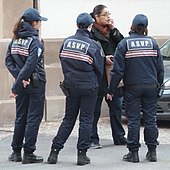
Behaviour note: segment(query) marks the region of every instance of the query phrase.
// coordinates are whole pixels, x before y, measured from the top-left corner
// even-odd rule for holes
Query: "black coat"
[[[105,37],[94,25],[91,31],[91,38],[97,41],[99,41],[102,47],[105,54],[106,55],[114,55],[114,53],[119,42],[124,38],[122,34],[121,34],[117,28],[115,28],[111,30],[110,29],[109,37]],[[104,69],[104,71],[101,83],[100,83],[98,96],[105,96],[107,94],[108,90],[108,83],[106,75],[106,69]],[[104,66],[106,66],[106,62],[104,62]]]

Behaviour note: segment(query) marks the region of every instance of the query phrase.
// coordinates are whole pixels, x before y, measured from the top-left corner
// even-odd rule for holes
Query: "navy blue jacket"
[[[43,46],[38,37],[38,32],[27,22],[22,22],[20,30],[18,32],[19,39],[13,39],[9,45],[8,48],[6,56],[5,63],[7,68],[15,79],[15,81],[12,88],[12,92],[16,93],[17,94],[23,90],[22,80],[27,80],[31,78],[33,72],[37,72],[39,80],[44,81],[46,81],[44,66],[43,61],[43,53],[44,49]]]
[[[159,48],[155,40],[150,37],[144,35],[140,35],[136,33],[131,33],[129,37],[125,38],[119,43],[117,48],[115,52],[115,59],[112,71],[111,72],[111,81],[110,86],[109,93],[112,94],[114,93],[121,79],[123,78],[124,83],[125,87],[127,86],[145,84],[157,84],[155,83],[162,84],[163,82],[164,76],[164,72],[163,61]]]
[[[99,86],[99,81],[100,81],[102,77],[103,71],[104,53],[103,53],[101,45],[93,40],[89,38],[89,31],[87,30],[82,29],[78,29],[75,35],[69,37],[65,39],[62,46],[60,50],[60,54],[59,56],[61,61],[63,73],[64,75],[64,83],[67,87],[76,88],[83,88],[88,89],[95,88]]]

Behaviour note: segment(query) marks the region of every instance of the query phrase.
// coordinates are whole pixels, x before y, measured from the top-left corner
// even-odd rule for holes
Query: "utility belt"
[[[150,89],[159,88],[159,85],[156,83],[152,84],[142,84],[132,85],[128,85],[124,87],[127,89]]]
[[[64,95],[66,96],[69,96],[69,89],[74,89],[74,88],[78,88],[81,87],[82,89],[92,89],[93,90],[97,88],[97,86],[96,87],[94,86],[95,87],[87,88],[87,86],[83,86],[82,85],[80,86],[78,85],[78,83],[75,85],[74,86],[69,86],[64,84],[65,83],[60,81],[60,83],[59,86],[61,89]],[[86,88],[85,88],[86,87]]]

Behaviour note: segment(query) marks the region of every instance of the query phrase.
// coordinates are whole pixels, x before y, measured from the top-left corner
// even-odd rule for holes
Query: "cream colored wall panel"
[[[25,10],[26,9],[33,6],[33,0],[1,0],[2,2],[2,26],[3,34],[3,38],[11,38],[12,36],[12,32],[14,25],[18,20],[21,15],[22,15]]]

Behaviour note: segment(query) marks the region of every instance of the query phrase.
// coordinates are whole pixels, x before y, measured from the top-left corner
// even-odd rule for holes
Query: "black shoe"
[[[130,162],[137,163],[139,162],[139,158],[138,151],[134,151],[134,152],[129,151],[129,153],[123,156],[123,160],[126,161]]]
[[[9,161],[20,162],[22,161],[21,152],[19,152],[13,151],[11,155],[9,155],[8,159]]]
[[[117,145],[126,145],[127,143],[127,139],[125,137],[119,140],[120,141],[115,141],[114,144]]]
[[[23,157],[22,164],[37,163],[39,163],[43,162],[43,157],[42,156],[38,156],[32,153],[24,153]]]
[[[151,162],[157,162],[157,159],[156,150],[150,150],[152,151],[148,151],[146,155],[146,159]]]
[[[82,166],[88,164],[90,164],[90,158],[85,155],[78,155],[77,161],[77,165],[81,165]]]
[[[56,164],[58,161],[58,154],[59,152],[54,149],[52,149],[49,156],[47,161],[48,161],[49,164]]]
[[[103,146],[99,143],[91,143],[90,146],[90,148],[95,149],[101,149],[102,147]]]

